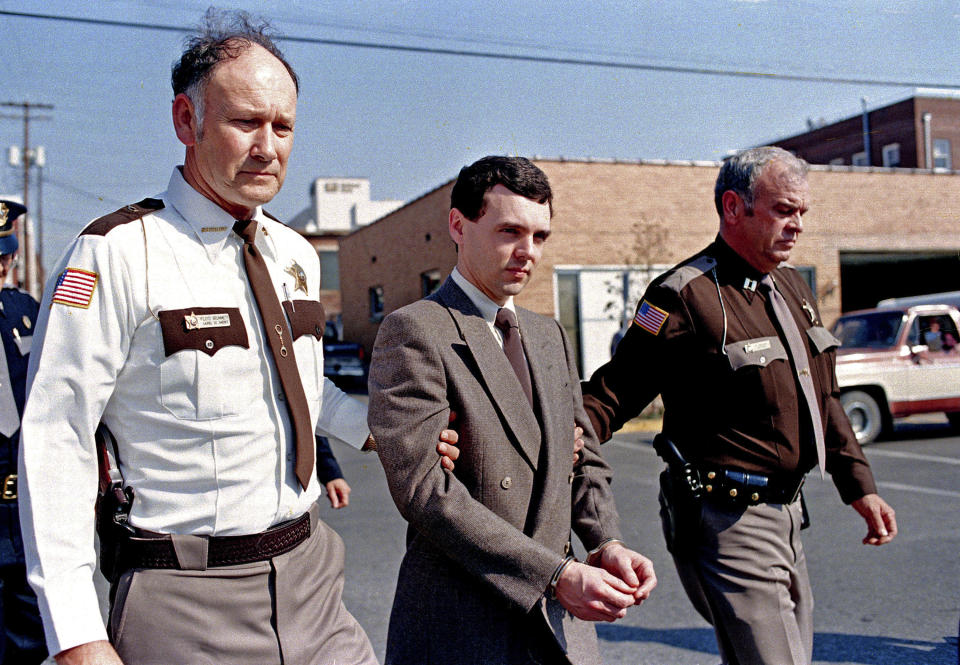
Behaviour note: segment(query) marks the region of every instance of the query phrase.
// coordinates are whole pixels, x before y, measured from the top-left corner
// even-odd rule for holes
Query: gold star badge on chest
[[[0,202],[0,225],[6,224],[9,210],[8,206],[4,203]]]
[[[293,277],[294,281],[294,292],[301,291],[307,296],[307,280],[305,272],[301,266],[293,260],[289,266],[285,271]]]

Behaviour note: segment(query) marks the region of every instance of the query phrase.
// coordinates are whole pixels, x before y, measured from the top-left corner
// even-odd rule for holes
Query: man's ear
[[[195,110],[192,102],[186,94],[180,93],[174,98],[172,106],[172,118],[175,131],[178,138],[185,146],[190,147],[197,143],[197,128]]]
[[[449,213],[448,222],[448,227],[449,233],[452,239],[458,246],[461,244],[463,235],[463,224],[468,221],[458,209],[452,208]]]
[[[723,217],[724,223],[731,225],[736,224],[745,211],[744,202],[740,195],[731,190],[727,190],[722,194],[721,201],[721,208],[723,212]]]

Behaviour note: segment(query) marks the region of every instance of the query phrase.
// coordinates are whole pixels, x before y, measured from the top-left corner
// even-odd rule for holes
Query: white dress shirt
[[[106,637],[92,581],[94,565],[94,505],[98,476],[93,432],[102,420],[117,440],[119,469],[135,496],[129,522],[140,528],[167,533],[225,535],[256,533],[304,513],[322,492],[315,471],[306,490],[300,490],[295,474],[292,428],[255,299],[249,287],[241,253],[242,240],[231,230],[235,219],[185,182],[179,169],[174,169],[166,192],[158,196],[164,203],[163,209],[99,234],[80,234],[60,260],[44,293],[28,381],[30,393],[23,419],[21,439],[20,500],[29,579],[37,591],[50,653]],[[323,376],[322,319],[315,334],[302,334],[292,342],[314,426],[359,448],[367,436],[365,405],[344,395]],[[279,300],[317,300],[321,281],[317,252],[297,233],[257,211],[253,218],[261,225],[255,241],[268,266]],[[177,327],[192,308],[209,308],[200,333],[209,335],[205,351],[186,347],[170,352],[171,335],[164,332],[160,313],[176,314]],[[98,278],[88,307],[51,303],[58,276],[69,268],[95,273]],[[225,331],[246,336],[246,344],[221,344]],[[306,275],[306,293],[297,289],[296,266]]]
[[[503,332],[495,325],[496,317],[501,306],[491,299],[465,277],[464,277],[455,266],[451,273],[451,277],[477,308],[493,334],[501,349],[503,348]],[[516,313],[513,296],[508,296],[507,300],[502,307]]]

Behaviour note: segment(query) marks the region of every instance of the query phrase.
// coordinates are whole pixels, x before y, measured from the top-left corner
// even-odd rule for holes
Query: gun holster
[[[659,498],[661,519],[667,548],[674,556],[682,557],[692,552],[699,541],[702,518],[702,497],[691,489],[686,472],[682,469],[678,472],[668,467],[660,475],[660,489]],[[696,474],[694,469],[688,470]]]
[[[96,529],[100,542],[100,570],[113,586],[125,569],[121,555],[123,543],[135,533],[133,527],[129,525],[128,519],[132,504],[134,493],[132,487],[125,487],[115,460],[117,449],[116,442],[108,428],[102,424],[96,429],[95,438],[98,454],[99,482],[96,506]]]
[[[702,518],[703,489],[698,470],[684,459],[675,445],[661,433],[654,439],[654,446],[658,454],[667,462],[668,466],[660,475],[660,489],[659,498],[661,519],[667,548],[674,556],[681,558],[691,553],[699,542]]]
[[[115,584],[125,569],[121,555],[123,543],[135,532],[128,522],[128,516],[132,504],[133,488],[116,486],[98,494],[97,507],[96,527],[100,542],[100,570],[111,584]]]

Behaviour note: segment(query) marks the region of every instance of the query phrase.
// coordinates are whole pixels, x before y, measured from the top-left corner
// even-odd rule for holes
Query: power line
[[[278,40],[287,42],[438,55],[445,55],[548,64],[597,67],[602,68],[682,74],[690,74],[788,81],[873,86],[937,88],[942,87],[958,87],[957,84],[938,82],[809,75],[689,66],[652,64],[613,60],[512,54],[502,52],[389,44],[364,41],[292,36],[278,36]],[[0,15],[88,24],[94,25],[189,33],[193,28],[152,23],[60,16],[35,13],[0,10]]]
[[[43,181],[49,184],[87,197],[92,200],[95,200],[110,205],[123,206],[124,202],[109,197],[105,195],[87,190],[77,186],[69,182],[44,174]]]

